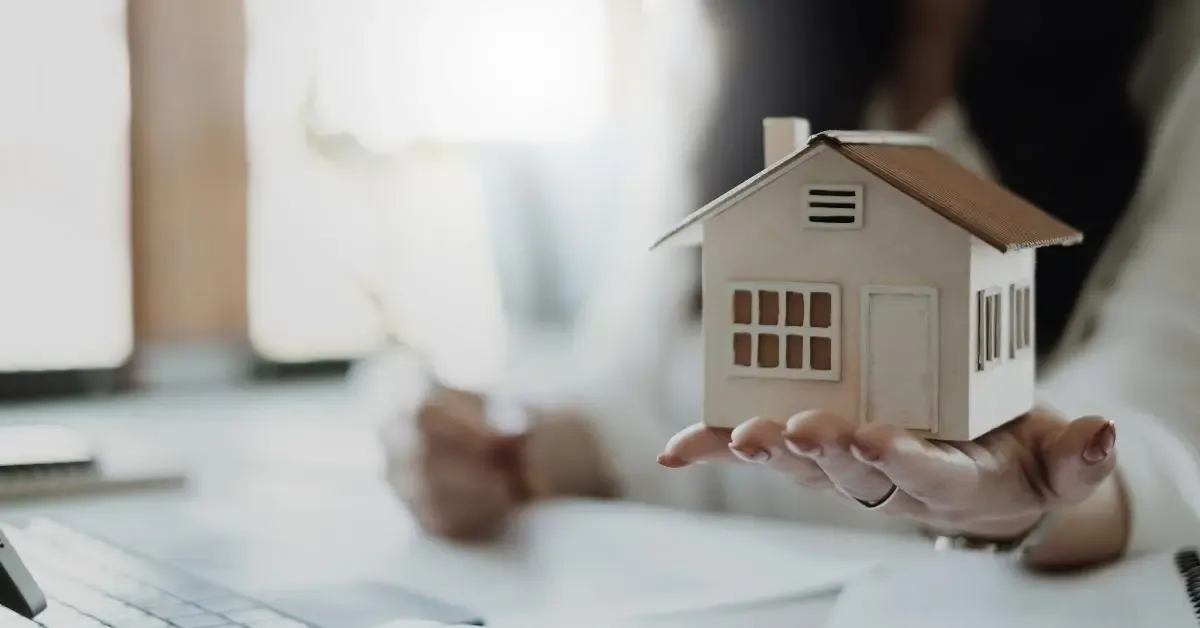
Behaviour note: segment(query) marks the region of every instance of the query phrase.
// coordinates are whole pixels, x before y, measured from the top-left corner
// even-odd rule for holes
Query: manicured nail
[[[819,457],[822,452],[820,445],[810,440],[801,438],[789,439],[785,441],[787,447],[794,453],[801,456],[810,457]]]
[[[880,452],[874,448],[869,446],[853,443],[849,448],[853,456],[860,461],[869,464],[877,463],[880,458]]]
[[[1115,425],[1110,422],[1095,435],[1084,450],[1083,455],[1084,460],[1089,463],[1094,464],[1101,462],[1108,458],[1112,451],[1115,444]]]
[[[762,449],[747,446],[737,447],[731,444],[728,446],[734,454],[741,459],[748,462],[767,462],[770,458],[770,452]]]

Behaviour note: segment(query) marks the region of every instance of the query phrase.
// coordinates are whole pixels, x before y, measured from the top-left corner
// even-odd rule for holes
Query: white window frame
[[[975,317],[976,321],[975,350],[977,371],[985,371],[998,365],[1001,361],[1003,353],[1001,349],[1003,322],[1003,306],[1000,287],[995,286],[977,290],[976,295]]]
[[[1010,285],[1010,294],[1009,298],[1010,306],[1010,357],[1015,358],[1019,355],[1024,354],[1032,348],[1033,340],[1032,325],[1033,327],[1032,286],[1027,282],[1019,282]]]
[[[813,229],[842,230],[863,228],[864,186],[860,184],[812,184],[803,186],[802,196],[805,213],[805,227]],[[840,201],[847,198],[854,207],[844,208],[817,207],[813,205],[823,201],[827,202],[831,199],[813,193],[823,191],[851,194],[845,197],[833,197]],[[821,222],[820,219],[843,219],[847,217],[851,220],[847,222]]]
[[[834,283],[798,282],[731,282],[727,293],[726,310],[731,325],[724,344],[727,349],[727,363],[734,375],[747,377],[823,381],[841,381],[841,337],[842,333],[840,285]],[[773,334],[780,338],[779,361],[777,367],[762,367],[758,365],[758,334]],[[759,291],[777,292],[779,296],[778,325],[759,325]],[[830,293],[830,327],[811,327],[812,293]],[[816,370],[810,367],[811,347],[810,340],[813,336],[830,339],[830,369]],[[787,326],[787,292],[803,293],[805,306],[804,326]],[[751,324],[733,323],[733,304],[737,291],[749,291],[751,295]],[[787,368],[787,339],[789,335],[804,337],[804,367],[798,368]],[[751,337],[750,366],[735,365],[734,338],[737,333],[749,333]]]

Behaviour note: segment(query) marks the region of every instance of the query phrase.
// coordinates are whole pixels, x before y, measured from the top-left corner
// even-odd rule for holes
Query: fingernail
[[[787,447],[794,453],[801,456],[810,457],[819,457],[822,451],[821,446],[807,439],[798,438],[796,439],[789,439],[785,441]]]
[[[854,457],[862,462],[870,464],[878,461],[880,457],[879,451],[869,446],[854,443],[850,445],[849,449]]]
[[[687,462],[678,456],[666,453],[658,454],[657,461],[659,465],[669,468],[680,468],[686,466]]]
[[[731,444],[729,446],[735,455],[741,459],[748,462],[765,462],[770,459],[770,452],[762,449],[747,446],[737,447]]]
[[[1093,464],[1101,462],[1108,458],[1112,451],[1115,444],[1115,425],[1110,422],[1094,436],[1088,445],[1084,450],[1083,457],[1086,462]]]

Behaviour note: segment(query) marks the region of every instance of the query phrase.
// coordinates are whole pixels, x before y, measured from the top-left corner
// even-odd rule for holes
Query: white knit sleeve
[[[1200,212],[1194,211],[1200,187],[1193,167],[1200,153],[1200,65],[1195,62],[1180,76],[1181,83],[1154,134],[1151,154],[1138,196],[1093,274],[1068,340],[1065,361],[1044,380],[1044,398],[1070,415],[1100,414],[1116,422],[1118,469],[1133,513],[1131,552],[1162,550],[1200,540],[1200,473],[1196,453],[1200,440],[1200,298],[1195,270],[1200,262],[1196,239],[1200,231]]]
[[[1148,415],[1129,415],[1121,424],[1118,466],[1131,512],[1131,535],[1127,552],[1134,554],[1173,550],[1184,545],[1200,542],[1200,511],[1196,508],[1200,498],[1200,468],[1193,453],[1175,433],[1170,432],[1158,418]]]
[[[655,461],[672,435],[699,416],[689,416],[689,399],[680,404],[668,391],[672,379],[691,371],[679,369],[679,346],[686,342],[690,300],[698,276],[694,249],[650,250],[650,245],[691,212],[709,200],[694,197],[696,185],[689,164],[711,115],[711,105],[718,90],[718,60],[705,42],[716,34],[700,4],[677,3],[647,11],[643,24],[655,45],[640,51],[644,56],[636,74],[636,105],[623,133],[628,176],[622,180],[621,201],[609,214],[613,228],[595,286],[575,324],[571,362],[556,376],[570,380],[560,387],[571,389],[576,402],[588,411],[603,442],[627,499],[683,508],[702,508],[713,503],[714,471],[701,467],[669,471]]]

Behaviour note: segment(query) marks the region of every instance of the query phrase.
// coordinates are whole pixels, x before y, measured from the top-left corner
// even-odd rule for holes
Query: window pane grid
[[[1001,359],[1001,341],[1002,301],[1000,292],[998,288],[990,288],[977,292],[977,329],[976,342],[977,370],[983,371]]]
[[[992,297],[988,296],[985,300],[986,307],[985,330],[985,340],[986,346],[985,361],[991,362],[995,357],[994,336],[993,331],[995,324],[994,302]]]
[[[1026,288],[1022,288],[1018,293],[1019,297],[1018,319],[1019,329],[1018,340],[1019,338],[1019,348],[1025,348],[1028,344],[1028,296]]]
[[[1032,314],[1031,289],[1028,285],[1022,289],[1023,294],[1022,317],[1022,337],[1023,347],[1030,347],[1032,338],[1031,331],[1032,323],[1031,318]]]
[[[977,370],[984,370],[986,360],[985,341],[986,317],[985,315],[986,309],[984,292],[980,291],[977,296],[976,312],[977,316],[976,327],[977,325],[976,344]]]
[[[1011,339],[1010,344],[1012,357],[1016,356],[1017,352],[1028,348],[1031,344],[1031,288],[1027,286],[1021,286],[1014,284],[1010,287],[1011,315]]]
[[[1020,309],[1021,293],[1014,284],[1009,287],[1010,331],[1010,340],[1009,344],[1010,352],[1010,358],[1015,358],[1021,336],[1020,327]]]
[[[991,347],[990,360],[996,360],[1000,359],[1001,336],[1001,298],[998,293],[991,296],[991,305],[990,309],[992,318],[991,325],[989,329],[991,333],[991,340],[990,345]]]
[[[823,284],[782,284],[735,287],[733,294],[733,365],[736,370],[759,375],[809,379],[837,379],[839,366],[836,359],[837,347],[837,303],[839,294],[836,286]]]

